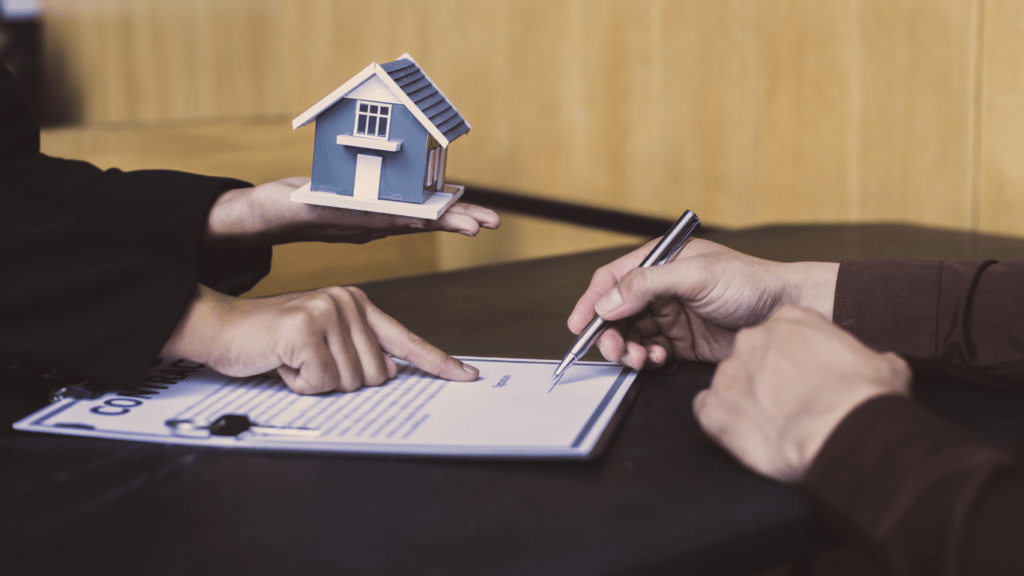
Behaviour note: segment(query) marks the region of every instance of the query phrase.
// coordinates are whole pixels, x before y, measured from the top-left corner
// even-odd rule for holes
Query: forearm
[[[1012,567],[1021,565],[1023,553],[1018,545],[991,551],[996,557],[981,558],[987,540],[998,542],[1001,535],[1019,535],[1024,525],[1023,516],[1013,514],[1024,506],[1021,461],[1009,453],[981,445],[954,426],[905,398],[889,396],[872,399],[848,414],[824,444],[802,484],[822,511],[848,534],[850,538],[879,563],[884,572],[895,576],[925,574],[976,574],[1020,573]],[[987,562],[1002,565],[1006,573],[972,569],[971,562]],[[992,483],[1000,477],[1009,478],[1010,488]]]
[[[103,170],[84,162],[51,157],[33,152],[2,168],[0,179],[9,193],[19,195],[45,206],[48,210],[69,214],[83,225],[100,233],[143,246],[148,251],[173,260],[195,271],[201,254],[214,251],[235,252],[248,246],[221,241],[217,235],[210,238],[208,216],[224,220],[223,211],[213,209],[237,197],[235,190],[246,189],[248,184],[238,180],[163,170],[145,170],[125,172],[115,169]]]
[[[1024,574],[1024,550],[1020,545],[1020,536],[1024,531],[1024,470],[1019,464],[1015,468],[1006,470],[996,475],[978,494],[970,511],[966,516],[961,567],[964,574],[982,574],[990,576]]]
[[[220,291],[238,295],[250,289],[269,272],[271,255],[270,244],[246,243],[208,237],[209,219],[224,220],[222,211],[214,206],[245,205],[246,183],[237,180],[161,170],[124,172],[114,169],[102,171],[86,163],[38,155],[31,173],[47,175],[48,181],[27,182],[28,189],[46,191],[45,197],[39,198],[51,210],[64,212],[98,233],[123,240],[155,255],[169,259],[198,274],[198,281]],[[235,218],[231,234],[240,235],[249,233],[253,225]]]
[[[991,261],[954,263],[904,260],[845,260],[841,266],[836,289],[835,322],[875,349],[893,351],[907,357],[967,368],[1006,382],[1019,384],[1024,381],[1024,299],[1019,296],[1024,280],[1024,260],[999,263]]]

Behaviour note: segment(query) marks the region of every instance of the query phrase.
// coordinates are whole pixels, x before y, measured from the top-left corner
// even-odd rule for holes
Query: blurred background
[[[369,64],[411,53],[474,128],[449,151],[448,180],[533,196],[671,219],[689,207],[711,226],[730,228],[782,223],[894,222],[1020,237],[1024,230],[1024,0],[394,0],[374,1],[312,0],[7,0],[0,53],[33,96],[46,125],[43,152],[124,168],[175,168],[262,182],[311,171],[313,127],[292,131],[289,121]],[[504,213],[503,229],[473,238],[442,236],[390,239],[359,247],[306,244],[277,248],[274,271],[255,293],[275,292],[543,256],[638,242],[643,238]]]

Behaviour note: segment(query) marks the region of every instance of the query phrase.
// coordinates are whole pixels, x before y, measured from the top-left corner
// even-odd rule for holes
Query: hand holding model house
[[[395,61],[381,65],[373,63],[293,120],[293,130],[316,120],[316,128],[311,179],[291,178],[247,189],[232,190],[222,195],[211,211],[206,239],[241,245],[276,244],[300,241],[319,241],[361,243],[391,235],[434,230],[451,231],[474,237],[480,228],[497,228],[500,220],[493,210],[457,202],[465,188],[445,182],[447,151],[451,142],[469,131],[471,127],[407,53]]]
[[[435,220],[407,216],[351,210],[294,202],[290,198],[293,193],[309,186],[310,178],[294,177],[253,187],[230,190],[220,195],[210,210],[205,237],[205,242],[239,247],[274,245],[294,242],[315,241],[361,244],[389,236],[430,231],[457,232],[467,236],[475,236],[481,228],[496,229],[500,223],[498,215],[490,209],[459,202],[454,204]]]

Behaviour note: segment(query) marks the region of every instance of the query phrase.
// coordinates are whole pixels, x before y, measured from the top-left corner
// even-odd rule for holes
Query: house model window
[[[443,186],[446,157],[446,149],[439,146],[429,149],[426,167],[426,173],[424,185],[426,189],[439,189]]]
[[[358,101],[358,112],[356,116],[356,121],[354,133],[357,135],[383,139],[388,139],[389,120],[391,109],[391,105],[364,101]]]

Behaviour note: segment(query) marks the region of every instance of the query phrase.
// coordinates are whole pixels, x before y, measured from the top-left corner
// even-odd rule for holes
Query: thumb
[[[694,286],[689,286],[687,281],[690,276],[681,273],[679,263],[671,263],[663,265],[645,268],[637,268],[630,271],[621,279],[613,289],[599,299],[594,306],[595,312],[605,320],[612,321],[630,317],[643,311],[654,301],[665,297],[674,296],[686,298],[686,294],[693,291]]]
[[[449,355],[409,330],[397,321],[371,304],[367,303],[366,314],[368,324],[376,335],[382,349],[390,355],[409,362],[418,368],[443,379],[457,381],[475,381],[479,376],[479,370]]]

